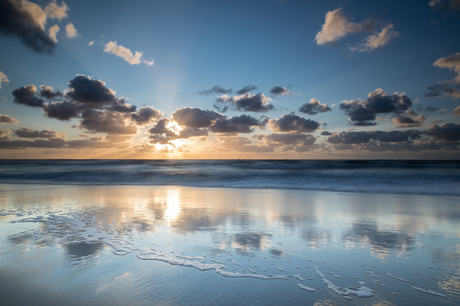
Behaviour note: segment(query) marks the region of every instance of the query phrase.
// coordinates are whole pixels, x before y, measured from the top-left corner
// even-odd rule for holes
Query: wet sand
[[[287,190],[256,189],[196,188],[191,187],[12,185],[0,185],[0,300],[6,305],[34,303],[38,306],[53,303],[64,304],[161,305],[310,304],[364,304],[384,303],[402,305],[456,305],[460,300],[460,270],[458,260],[460,240],[460,214],[459,197]]]

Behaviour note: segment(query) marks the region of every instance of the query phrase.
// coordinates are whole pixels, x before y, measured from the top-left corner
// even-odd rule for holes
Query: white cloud
[[[454,71],[459,74],[454,78],[455,83],[460,83],[460,52],[449,56],[440,58],[433,63],[433,65],[442,68],[447,68],[454,69]]]
[[[66,32],[66,37],[70,39],[77,37],[80,34],[78,34],[76,29],[73,23],[68,23],[65,28]]]
[[[54,25],[53,26],[49,28],[49,37],[56,43],[58,42],[57,37],[57,33],[58,33],[60,29],[58,25],[56,24]]]
[[[367,19],[361,23],[349,22],[343,12],[341,7],[333,11],[329,11],[326,15],[325,20],[321,30],[317,34],[315,40],[319,46],[337,41],[348,34],[374,30],[375,21],[371,19]]]
[[[90,46],[94,45],[94,41],[90,41],[88,44],[88,46]]]
[[[2,83],[9,83],[9,79],[7,77],[4,73],[0,71],[0,88],[2,88]]]
[[[372,51],[385,45],[389,43],[392,38],[399,36],[399,32],[394,30],[394,24],[389,24],[383,28],[380,32],[377,31],[373,34],[368,36],[363,43],[359,44],[355,47],[350,48],[351,51],[367,52]]]
[[[19,6],[19,10],[25,13],[29,14],[30,17],[32,17],[32,21],[43,30],[45,30],[45,25],[47,20],[47,16],[40,6],[36,4],[29,1],[21,1],[21,5]]]
[[[141,52],[135,51],[134,53],[129,49],[121,45],[118,45],[116,41],[111,41],[105,45],[104,53],[105,52],[106,52],[114,54],[122,58],[127,62],[132,65],[137,65],[141,63],[148,64],[146,65],[153,66],[154,62],[153,58],[150,62],[142,58],[143,53]]]
[[[460,106],[458,106],[451,112],[456,115],[460,115]]]
[[[69,9],[67,5],[62,1],[60,6],[57,4],[55,0],[54,1],[49,3],[45,8],[45,12],[47,17],[49,18],[61,20],[67,17],[68,16],[67,12]]]

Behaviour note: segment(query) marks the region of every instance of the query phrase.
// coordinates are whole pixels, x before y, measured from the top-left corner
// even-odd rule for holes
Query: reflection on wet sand
[[[6,191],[1,193],[0,224],[38,225],[22,227],[16,232],[12,226],[7,226],[7,243],[24,247],[29,244],[62,247],[70,261],[74,264],[112,252],[116,255],[136,254],[139,259],[195,268],[202,271],[213,270],[224,277],[263,279],[292,279],[315,282],[316,286],[325,285],[340,297],[348,299],[350,292],[362,292],[346,288],[342,276],[354,272],[352,265],[356,266],[355,258],[360,258],[360,266],[365,277],[374,281],[374,287],[365,292],[367,297],[379,290],[389,294],[387,285],[407,277],[411,271],[405,271],[402,278],[392,278],[385,274],[385,266],[376,266],[372,258],[376,253],[380,264],[396,259],[401,254],[423,254],[428,265],[437,265],[435,269],[425,272],[432,289],[424,289],[422,285],[416,286],[419,294],[442,291],[456,298],[460,296],[460,277],[455,276],[458,271],[459,250],[451,247],[453,240],[458,244],[459,238],[454,226],[459,224],[460,216],[449,198],[432,206],[432,197],[422,196],[360,195],[283,190],[246,190],[163,187],[120,186],[116,187],[64,186],[20,186],[6,185]],[[325,305],[330,302],[326,299],[317,299],[317,305]],[[354,280],[353,285],[357,288],[368,288]],[[320,279],[313,268],[317,264],[316,271],[324,271]],[[338,268],[346,270],[337,274]],[[302,278],[298,271],[305,273]],[[340,279],[332,282],[332,277]]]

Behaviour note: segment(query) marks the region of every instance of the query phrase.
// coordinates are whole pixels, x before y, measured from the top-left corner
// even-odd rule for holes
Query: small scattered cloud
[[[458,106],[451,112],[456,115],[460,115],[460,106]]]
[[[318,45],[322,45],[329,44],[336,42],[345,36],[349,34],[354,34],[362,32],[369,32],[374,30],[376,22],[372,19],[367,19],[360,23],[350,22],[343,12],[341,7],[333,11],[329,11],[326,15],[325,22],[322,26],[321,30],[316,34],[315,40]]]
[[[88,46],[90,46],[94,45],[94,41],[90,41],[88,44]]]
[[[54,139],[59,138],[61,139],[65,137],[65,134],[54,131],[48,130],[44,130],[40,131],[22,127],[14,131],[15,135],[21,138],[37,138]]]
[[[9,83],[9,78],[8,80],[7,75],[0,71],[0,88],[2,88],[2,83]]]
[[[430,0],[428,4],[429,4],[429,6],[433,8],[433,9],[439,7],[445,9],[449,9],[460,10],[460,0]]]
[[[76,37],[80,35],[78,34],[77,30],[73,24],[74,23],[68,23],[65,28],[66,33],[66,37],[70,39],[76,38]]]
[[[426,116],[422,114],[418,115],[410,109],[408,109],[402,114],[398,115],[394,117],[392,123],[396,125],[398,127],[397,128],[418,127],[423,126],[426,120]]]
[[[70,8],[64,3],[66,2],[62,1],[60,7],[57,3],[56,0],[54,0],[48,4],[45,8],[45,12],[47,17],[49,18],[61,20],[67,17],[68,16],[67,12]]]
[[[285,114],[279,119],[273,119],[269,121],[274,132],[286,132],[305,133],[309,133],[313,132],[318,129],[320,129],[320,123],[316,121],[308,119],[292,114]]]
[[[442,95],[450,96],[455,99],[460,98],[460,53],[456,53],[449,56],[440,58],[433,63],[433,67],[434,66],[442,68],[452,69],[458,74],[453,80],[449,81],[440,81],[436,84],[428,87],[429,92],[424,96],[429,97],[434,97]]]
[[[460,83],[460,52],[449,56],[440,58],[433,63],[433,65],[441,68],[445,68],[452,69],[458,74],[453,80],[454,82],[459,83]]]
[[[285,87],[275,85],[275,87],[274,85],[270,91],[271,94],[278,95],[290,95],[293,93],[290,91]]]
[[[302,105],[299,110],[299,112],[300,112],[311,115],[315,115],[319,113],[323,113],[325,112],[332,111],[332,110],[329,106],[325,104],[321,104],[321,102],[313,98],[307,104],[307,102]]]
[[[385,91],[379,88],[369,94],[367,100],[361,100],[361,99],[349,101],[345,101],[340,105],[340,109],[346,113],[349,117],[349,119],[354,126],[369,126],[376,125],[377,114],[391,114],[400,115],[411,107],[413,103],[405,94],[396,92],[389,96]]]
[[[60,30],[59,26],[56,24],[51,27],[50,27],[48,31],[49,31],[49,37],[56,43],[58,42],[57,38],[57,34]]]
[[[19,123],[17,119],[9,116],[8,115],[0,114],[0,124],[17,124]]]
[[[149,61],[142,58],[143,53],[138,51],[133,52],[129,49],[121,45],[118,45],[116,41],[109,41],[105,46],[104,52],[111,53],[123,59],[127,62],[132,65],[138,65],[141,63],[143,63],[152,67],[154,63],[153,59]]]
[[[137,112],[132,114],[130,119],[138,125],[143,126],[152,123],[156,120],[160,118],[162,115],[160,111],[155,109],[151,107],[141,107]]]
[[[255,85],[249,85],[245,86],[241,89],[237,91],[236,92],[237,95],[242,95],[250,92],[254,90],[256,90],[259,88]]]
[[[221,117],[215,120],[210,127],[210,131],[214,133],[224,133],[229,134],[246,133],[250,133],[254,131],[254,127],[261,128],[265,126],[269,119],[264,117],[260,120],[248,115],[244,114],[242,115],[229,118]]]
[[[45,101],[42,99],[36,96],[37,92],[37,87],[34,85],[30,84],[23,87],[13,90],[12,94],[13,94],[14,98],[13,102],[19,104],[21,104],[32,107],[44,107]]]
[[[217,112],[206,110],[202,110],[198,108],[192,108],[188,107],[186,108],[182,108],[175,111],[172,115],[172,119],[177,122],[181,126],[187,127],[198,128],[208,127],[216,120],[225,117]]]
[[[399,32],[394,30],[394,24],[388,24],[379,32],[377,31],[373,34],[368,36],[363,42],[354,47],[350,48],[351,51],[369,52],[386,45],[390,42],[391,39],[399,36]]]
[[[221,94],[231,94],[233,90],[230,88],[231,89],[226,89],[218,85],[216,85],[211,88],[212,89],[205,90],[198,92],[201,95]]]
[[[214,105],[214,107],[220,111],[225,112],[227,111],[229,107],[234,110],[242,111],[257,112],[266,112],[274,109],[274,106],[269,102],[272,100],[261,93],[255,94],[247,93],[241,95],[232,97],[227,95],[223,95],[219,97]]]

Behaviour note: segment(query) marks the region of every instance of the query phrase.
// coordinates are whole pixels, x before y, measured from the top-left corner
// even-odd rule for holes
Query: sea
[[[179,186],[204,187],[313,190],[413,194],[460,195],[460,161],[407,160],[0,160],[0,183],[25,184],[78,185],[134,185],[157,186],[174,185]]]
[[[0,305],[287,305],[460,305],[460,161],[352,160],[0,160]]]

